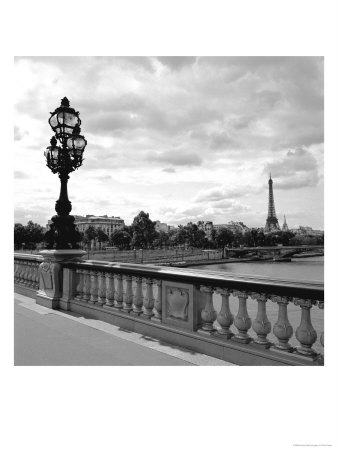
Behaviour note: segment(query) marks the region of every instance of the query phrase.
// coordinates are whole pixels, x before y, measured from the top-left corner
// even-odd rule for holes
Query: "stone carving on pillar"
[[[313,357],[318,354],[312,349],[312,345],[314,344],[317,339],[317,334],[311,323],[311,315],[312,301],[307,299],[294,298],[294,304],[301,307],[301,320],[300,324],[296,330],[295,334],[298,341],[300,342],[301,346],[296,349],[298,353],[307,356]]]
[[[61,250],[43,250],[38,253],[43,257],[43,261],[39,267],[39,289],[36,302],[41,305],[54,309],[60,308],[60,301],[65,300],[62,298],[63,292],[63,286],[62,263],[73,261],[80,261],[82,256],[84,256],[85,252],[80,250],[72,250],[68,249],[64,250],[60,249]],[[68,302],[68,297],[72,292],[74,285],[69,286],[69,292],[65,293]]]
[[[270,296],[271,302],[277,302],[279,308],[277,321],[273,328],[273,332],[279,341],[273,345],[278,349],[284,351],[294,351],[288,341],[291,337],[293,333],[293,329],[288,319],[287,306],[289,302],[292,298],[288,297],[274,296]]]
[[[253,322],[252,327],[255,332],[257,336],[254,340],[254,342],[263,346],[267,347],[271,346],[271,342],[267,339],[267,335],[271,332],[271,324],[267,317],[266,310],[266,303],[269,297],[265,294],[253,293],[251,295],[252,298],[257,300],[257,315]]]
[[[200,286],[200,291],[204,294],[206,298],[206,302],[204,307],[201,312],[202,326],[202,330],[211,333],[215,332],[216,330],[213,325],[217,317],[217,314],[213,306],[213,296],[214,288],[207,286]]]
[[[143,314],[144,317],[149,319],[154,315],[153,311],[154,305],[153,286],[153,280],[149,278],[147,279],[146,280],[146,286],[147,284],[146,291],[146,295],[143,302],[144,309]]]
[[[40,264],[39,272],[40,276],[40,287],[39,292],[40,294],[44,293],[47,296],[51,298],[60,298],[61,294],[62,278],[61,264],[55,262],[49,261],[45,261]]]
[[[230,310],[229,302],[229,298],[231,293],[231,289],[216,288],[216,292],[220,294],[222,298],[222,303],[221,308],[217,316],[217,321],[222,328],[218,330],[218,334],[227,339],[230,339],[233,335],[232,330],[231,332],[230,327],[233,323],[234,317]]]
[[[247,300],[248,296],[247,293],[240,291],[234,291],[233,294],[238,297],[239,305],[238,312],[234,320],[234,324],[238,331],[238,335],[237,333],[234,337],[235,341],[236,340],[243,343],[250,343],[251,339],[247,332],[251,327],[251,320],[248,314],[247,307]]]
[[[170,287],[167,292],[167,313],[168,317],[170,317],[181,320],[186,321],[188,320],[189,293],[187,289],[184,289],[176,287]]]
[[[133,298],[132,289],[132,276],[128,275],[125,276],[126,285],[126,289],[123,307],[123,310],[129,313],[133,308],[132,307]]]

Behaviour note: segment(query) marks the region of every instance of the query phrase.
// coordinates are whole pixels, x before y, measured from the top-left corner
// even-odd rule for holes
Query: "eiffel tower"
[[[269,186],[269,196],[268,211],[268,215],[265,226],[264,231],[266,233],[280,231],[280,227],[276,215],[274,202],[273,191],[273,185],[272,187],[273,182],[271,176],[271,172],[270,174],[270,178],[268,182]]]

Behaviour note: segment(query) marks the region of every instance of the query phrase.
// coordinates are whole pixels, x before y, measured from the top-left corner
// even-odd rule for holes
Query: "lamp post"
[[[81,135],[79,112],[70,107],[68,98],[64,97],[61,101],[60,107],[56,108],[54,112],[50,113],[49,123],[55,134],[50,141],[50,145],[45,151],[47,166],[52,172],[58,174],[61,182],[60,193],[59,199],[56,202],[55,209],[57,214],[52,217],[52,223],[44,238],[48,249],[75,249],[79,248],[78,243],[81,239],[81,235],[75,228],[75,218],[69,214],[72,209],[71,203],[68,198],[67,186],[70,173],[80,167],[83,161],[83,153],[87,143],[86,139]]]

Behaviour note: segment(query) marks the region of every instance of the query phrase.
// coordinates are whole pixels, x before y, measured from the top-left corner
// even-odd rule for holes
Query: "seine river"
[[[294,259],[290,262],[249,262],[194,266],[194,268],[201,270],[212,271],[228,272],[232,274],[243,274],[263,276],[301,281],[324,281],[324,257],[313,257],[309,258],[300,258]],[[313,345],[314,349],[323,353],[323,348],[319,342],[319,338],[324,329],[324,311],[318,309],[318,306],[314,306],[311,311],[312,322],[318,336],[317,342]],[[300,322],[300,307],[296,306],[291,303],[288,307],[288,312],[289,320],[294,329],[294,333]],[[267,302],[267,314],[269,319],[273,326],[277,319],[278,309],[276,303]],[[252,320],[256,317],[257,309],[256,302],[250,298],[248,300],[248,314]],[[214,298],[214,308],[219,311],[221,303],[221,296],[215,293]],[[237,312],[237,302],[235,298],[230,298],[230,303],[232,312],[235,316]],[[291,345],[298,346],[299,344],[294,335],[290,340]],[[249,333],[254,338],[255,334],[251,329]],[[270,332],[270,340],[276,339]]]

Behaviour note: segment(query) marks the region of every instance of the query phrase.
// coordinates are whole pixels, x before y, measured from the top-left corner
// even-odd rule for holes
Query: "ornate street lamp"
[[[49,123],[55,134],[50,141],[50,145],[45,151],[47,166],[53,173],[58,173],[61,183],[60,194],[59,198],[56,202],[55,209],[57,214],[52,217],[52,223],[50,229],[45,235],[45,240],[49,249],[74,249],[79,248],[78,243],[81,239],[80,233],[75,229],[74,216],[69,215],[72,209],[71,203],[68,198],[67,187],[70,172],[74,171],[82,165],[83,159],[83,153],[87,143],[86,139],[81,135],[79,112],[70,107],[68,98],[64,97],[61,102],[61,106],[57,108],[54,112],[50,113]]]

